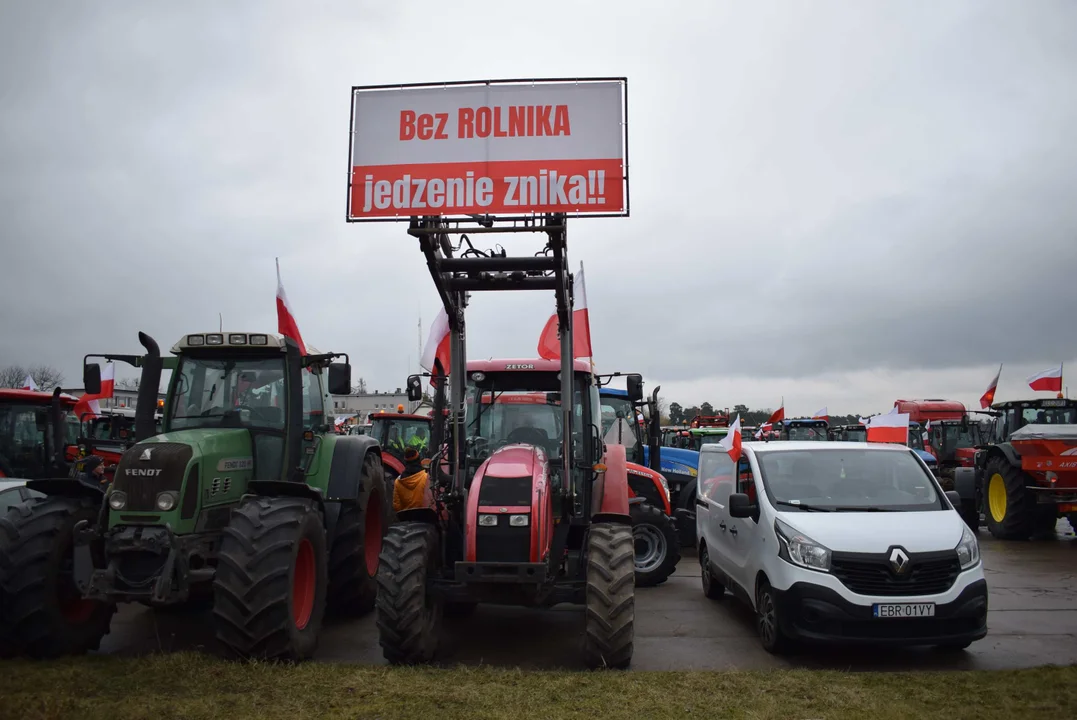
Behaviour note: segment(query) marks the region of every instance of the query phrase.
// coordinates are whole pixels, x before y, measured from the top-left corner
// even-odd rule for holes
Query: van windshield
[[[837,511],[915,511],[942,510],[946,508],[933,481],[911,452],[897,452],[865,448],[820,449],[805,451],[756,451],[764,490],[771,502],[781,510],[814,509]]]

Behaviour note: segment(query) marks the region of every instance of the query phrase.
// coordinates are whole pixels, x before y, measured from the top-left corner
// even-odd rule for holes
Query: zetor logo
[[[159,475],[162,471],[162,469],[136,468],[129,468],[125,470],[125,474],[129,476],[154,477]]]
[[[534,364],[523,364],[525,363],[515,364],[511,363],[505,365],[505,370],[532,370],[535,368]]]

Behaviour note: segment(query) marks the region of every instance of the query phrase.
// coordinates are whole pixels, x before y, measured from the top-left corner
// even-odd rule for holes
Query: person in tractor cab
[[[432,508],[434,504],[429,484],[428,474],[421,464],[421,459],[417,449],[409,447],[404,453],[404,468],[400,476],[394,484],[393,503],[393,512],[421,508]]]
[[[95,455],[90,455],[83,462],[83,468],[77,478],[79,482],[91,488],[103,490],[107,489],[108,483],[108,479],[105,475],[105,466],[103,457]]]

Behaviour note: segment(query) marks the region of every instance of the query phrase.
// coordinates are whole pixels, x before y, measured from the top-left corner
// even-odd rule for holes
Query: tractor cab
[[[64,450],[68,445],[73,444],[78,436],[78,427],[72,411],[77,401],[75,397],[59,391],[44,392],[16,389],[0,389],[0,478],[41,479],[66,475],[68,471]]]
[[[925,448],[934,453],[941,465],[953,465],[972,468],[976,447],[987,442],[978,422],[947,419],[938,421],[931,421]]]
[[[834,440],[852,442],[867,442],[867,427],[861,424],[849,425],[838,426],[834,431]]]
[[[369,429],[365,432],[378,442],[382,450],[382,459],[388,474],[395,477],[404,471],[404,453],[410,448],[415,449],[421,457],[429,457],[431,452],[431,434],[432,418],[428,416],[405,413],[403,405],[399,405],[396,412],[380,412],[371,414]]]
[[[692,428],[687,431],[688,442],[686,443],[685,447],[696,452],[700,451],[703,445],[719,443],[727,436],[729,431],[727,426],[705,426]]]
[[[992,441],[998,443],[1007,441],[1011,435],[1027,425],[1058,425],[1077,424],[1077,400],[1066,398],[1052,398],[1018,401],[1010,401],[992,404],[992,409],[998,413],[993,428]]]
[[[829,441],[828,424],[825,420],[817,419],[789,419],[782,421],[781,434],[781,440],[802,441]]]

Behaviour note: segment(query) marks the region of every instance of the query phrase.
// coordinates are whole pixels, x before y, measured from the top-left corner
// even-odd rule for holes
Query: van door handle
[[[723,532],[726,530],[726,526],[724,522],[719,523],[719,527]]]
[[[730,533],[735,537],[738,533],[737,528],[733,525],[730,529]]]

